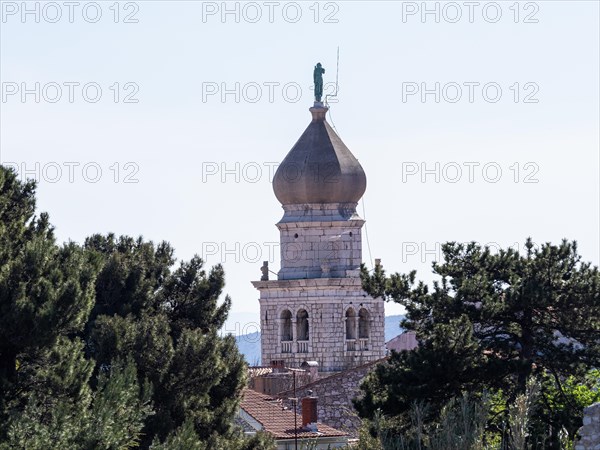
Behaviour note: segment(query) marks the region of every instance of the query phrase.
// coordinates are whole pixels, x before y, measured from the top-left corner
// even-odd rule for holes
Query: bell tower
[[[264,266],[262,279],[252,283],[260,291],[261,351],[263,365],[275,360],[283,360],[288,367],[299,367],[304,360],[318,361],[320,372],[336,372],[382,358],[384,354],[384,303],[382,299],[374,299],[361,289],[360,266],[362,259],[362,228],[364,221],[356,211],[357,204],[366,189],[366,175],[358,161],[326,121],[327,107],[320,102],[317,70],[324,72],[319,63],[315,70],[315,103],[309,110],[312,116],[312,121],[284,159],[274,176],[273,189],[283,209],[283,216],[279,222],[281,267],[275,280],[268,280],[268,272]]]

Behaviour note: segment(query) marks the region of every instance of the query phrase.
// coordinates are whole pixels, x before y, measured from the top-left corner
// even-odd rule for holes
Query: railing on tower
[[[298,347],[298,353],[308,353],[308,345],[309,341],[307,340],[305,341],[297,341]]]
[[[346,351],[365,351],[369,350],[369,339],[367,338],[360,338],[358,339],[346,339]]]
[[[281,342],[282,348],[282,353],[292,353],[292,347],[293,341],[283,341]]]

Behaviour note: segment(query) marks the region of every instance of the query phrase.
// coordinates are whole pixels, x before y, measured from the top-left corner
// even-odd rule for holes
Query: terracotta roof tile
[[[248,368],[248,372],[250,377],[254,377],[261,376],[272,373],[273,371],[274,370],[270,367],[254,366]]]
[[[263,428],[277,439],[293,439],[295,435],[294,422],[294,412],[290,410],[283,410],[281,400],[257,392],[251,389],[245,389],[243,393],[243,398],[240,407],[255,419],[262,424]],[[298,438],[304,438],[348,436],[348,434],[321,423],[318,423],[317,432],[306,431],[302,427],[302,417],[298,414],[297,419],[298,427],[297,432]]]

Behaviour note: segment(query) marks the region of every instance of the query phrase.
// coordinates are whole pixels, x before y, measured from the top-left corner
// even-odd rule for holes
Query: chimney
[[[313,382],[318,380],[319,377],[318,372],[318,362],[316,361],[304,361],[300,366],[300,368],[305,370],[308,373],[309,377],[309,382]]]
[[[313,431],[317,431],[317,423],[318,419],[317,406],[317,398],[312,395],[312,391],[309,391],[309,397],[302,398],[302,427],[309,430]]]

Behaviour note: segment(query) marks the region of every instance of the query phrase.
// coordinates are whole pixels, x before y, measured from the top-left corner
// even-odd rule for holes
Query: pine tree
[[[215,435],[236,439],[236,432],[232,425],[240,399],[241,391],[246,382],[246,365],[232,337],[219,337],[219,331],[227,317],[231,302],[229,297],[219,300],[224,287],[224,271],[220,265],[205,272],[202,259],[195,257],[173,270],[172,250],[166,242],[158,245],[137,238],[94,235],[87,240],[85,246],[89,251],[102,257],[105,262],[96,286],[97,301],[85,334],[89,355],[96,360],[96,371],[109,366],[114,358],[121,359],[131,357],[137,367],[139,382],[149,381],[153,389],[154,415],[148,417],[145,424],[142,446],[158,445],[166,439],[181,439],[190,435],[187,427],[193,424],[195,436],[211,448],[210,441]]]
[[[246,365],[232,337],[220,337],[219,330],[226,319],[231,303],[229,296],[220,301],[225,282],[223,268],[218,266],[206,271],[200,258],[196,257],[173,270],[173,249],[165,242],[155,245],[140,238],[92,235],[82,247],[74,243],[57,246],[47,213],[35,216],[35,183],[18,181],[15,172],[0,167],[0,449],[38,449],[59,448],[79,449],[156,447],[165,448],[264,450],[273,448],[273,441],[262,435],[247,440],[233,422],[246,378]]]
[[[70,336],[82,329],[94,302],[94,282],[98,267],[90,257],[73,243],[60,247],[56,245],[47,214],[41,214],[39,218],[34,216],[35,204],[35,186],[33,182],[21,183],[14,172],[0,167],[0,421],[6,420],[10,409],[21,407],[23,400],[18,398],[16,393],[35,381],[34,369],[43,358],[54,352],[61,353],[60,344],[70,345],[63,338]]]
[[[94,304],[96,277],[101,265],[101,259],[72,243],[61,246],[56,245],[47,213],[35,218],[35,186],[33,182],[20,183],[15,173],[0,166],[0,449],[96,448],[128,448],[138,445],[140,431],[150,410],[140,391],[134,367],[116,368],[100,376],[96,391],[92,387],[92,376],[95,364],[85,356],[84,343],[78,335],[82,333]],[[110,403],[106,397],[109,393],[119,401]]]
[[[415,283],[415,273],[386,275],[379,265],[371,275],[363,266],[363,286],[371,295],[393,300],[406,307],[407,315],[402,326],[417,333],[420,347],[412,352],[393,353],[363,384],[364,396],[355,403],[362,417],[372,417],[378,409],[391,416],[404,417],[414,401],[424,401],[438,408],[450,398],[460,396],[463,391],[502,390],[510,403],[520,394],[525,393],[528,379],[533,376],[550,375],[558,384],[570,376],[583,378],[590,367],[598,367],[600,362],[600,275],[597,268],[582,261],[575,242],[562,241],[560,245],[545,244],[537,249],[529,238],[523,255],[511,248],[494,253],[473,243],[467,245],[451,243],[443,245],[443,263],[433,263],[433,272],[442,278],[435,282],[432,289],[423,283]]]

